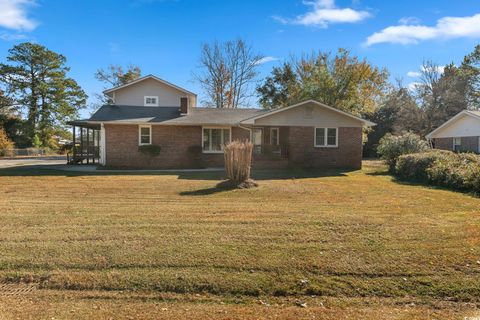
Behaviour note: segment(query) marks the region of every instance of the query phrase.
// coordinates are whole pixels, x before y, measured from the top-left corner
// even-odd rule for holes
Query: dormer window
[[[158,96],[144,96],[144,106],[158,106]]]

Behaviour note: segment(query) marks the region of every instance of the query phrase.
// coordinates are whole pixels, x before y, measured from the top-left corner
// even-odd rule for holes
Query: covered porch
[[[284,161],[288,162],[289,152],[289,127],[285,126],[253,126],[250,128],[251,132],[251,140],[253,144],[253,157],[254,161]]]
[[[67,154],[67,164],[77,165],[86,164],[100,164],[101,125],[96,123],[90,123],[86,121],[74,121],[69,123],[72,127],[72,133],[73,141],[71,150]]]

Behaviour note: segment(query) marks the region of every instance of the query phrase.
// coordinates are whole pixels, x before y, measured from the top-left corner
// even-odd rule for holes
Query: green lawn
[[[31,316],[69,318],[68,308],[74,308],[76,317],[118,317],[155,315],[173,318],[205,312],[215,318],[293,317],[339,318],[354,314],[369,318],[421,319],[426,317],[451,318],[474,314],[480,302],[480,199],[465,194],[422,186],[396,183],[376,162],[367,162],[363,171],[343,172],[265,171],[254,174],[260,185],[257,189],[228,191],[215,188],[223,173],[194,173],[175,175],[86,175],[44,170],[0,169],[0,283],[30,284],[37,289],[31,293],[0,299],[0,318]],[[305,301],[308,308],[298,307]]]

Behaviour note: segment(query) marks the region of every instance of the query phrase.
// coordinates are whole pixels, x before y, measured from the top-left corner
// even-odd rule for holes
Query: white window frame
[[[204,148],[204,133],[205,129],[219,129],[223,130],[228,129],[229,131],[229,141],[225,142],[226,141],[223,141],[225,145],[226,144],[232,141],[232,132],[231,127],[219,126],[204,126],[206,127],[202,127],[202,153],[209,154],[217,154],[225,152],[222,150],[206,150]],[[210,149],[211,149],[211,138],[210,140]],[[223,136],[223,132],[222,135],[222,139],[224,139]]]
[[[339,132],[338,127],[315,127],[314,130],[314,147],[317,148],[337,148],[338,146],[338,136]],[[335,129],[336,131],[336,141],[335,145],[328,145],[328,129]],[[324,131],[324,145],[318,145],[317,142],[317,134],[316,136],[317,129],[323,129]]]
[[[277,144],[274,145],[280,145],[279,136],[279,134],[280,132],[278,127],[273,127],[271,128],[270,129],[270,145],[273,145],[272,137],[273,135],[272,136],[272,131],[276,130],[276,136]]]
[[[139,146],[146,145],[151,145],[152,143],[152,126],[150,125],[139,125],[138,134],[138,142]],[[141,131],[142,128],[148,128],[149,130],[149,143],[142,143],[141,140],[142,136]]]
[[[159,101],[158,96],[144,96],[144,106],[153,106],[151,107],[159,106]],[[156,103],[154,104],[149,103],[148,105],[147,100],[147,99],[151,99],[154,98],[156,99]]]
[[[452,149],[453,151],[457,151],[455,147],[457,146],[460,147],[462,146],[462,141],[461,137],[453,137],[452,142],[453,146],[452,144]],[[454,143],[456,142],[456,138],[457,139],[461,142],[458,144]]]

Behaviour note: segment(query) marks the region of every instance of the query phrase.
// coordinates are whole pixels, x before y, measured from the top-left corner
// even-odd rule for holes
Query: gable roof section
[[[104,94],[112,93],[113,92],[124,88],[138,83],[140,82],[148,79],[152,79],[157,81],[163,84],[173,88],[182,92],[189,95],[197,96],[196,94],[185,89],[175,85],[169,82],[150,74],[146,76],[139,78],[124,85],[119,86],[103,91]]]
[[[476,119],[480,120],[480,111],[476,111],[464,110],[459,113],[444,123],[434,130],[428,134],[426,136],[427,139],[431,139],[434,135],[443,129],[456,121],[463,116],[470,116]]]
[[[240,122],[247,124],[254,124],[255,120],[270,116],[278,113],[298,107],[311,103],[313,104],[335,112],[345,116],[361,122],[366,126],[375,126],[376,124],[372,122],[353,115],[349,113],[340,110],[329,106],[319,102],[315,100],[307,100],[297,104],[285,107],[274,109],[244,120]]]

